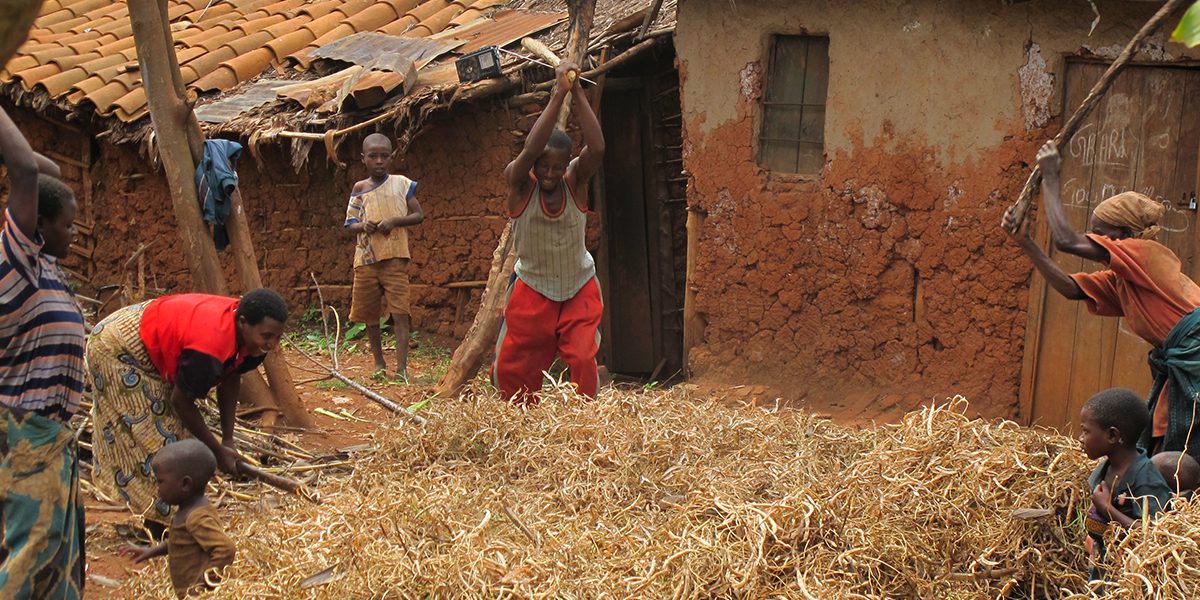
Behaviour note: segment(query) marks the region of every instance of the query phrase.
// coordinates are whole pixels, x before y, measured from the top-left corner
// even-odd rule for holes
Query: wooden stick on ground
[[[1068,143],[1088,115],[1111,85],[1120,71],[1132,58],[1145,39],[1159,28],[1164,19],[1189,0],[1170,0],[1159,9],[1133,37],[1114,61],[1092,88],[1081,104],[1070,117],[1062,129],[1054,138],[1055,144],[1061,148]],[[1035,165],[1017,201],[1005,211],[1005,215],[1012,213],[1015,217],[1013,229],[1009,232],[1014,232],[1020,229],[1027,217],[1032,203],[1033,196],[1041,181],[1040,165]]]
[[[306,352],[296,344],[294,340],[287,338],[290,345],[304,357],[326,371],[335,378],[358,391],[365,396],[391,411],[418,425],[422,425],[427,421],[423,417],[413,414],[403,407],[388,399],[321,362]]]
[[[298,481],[294,480],[275,474],[267,472],[255,467],[244,461],[238,462],[238,473],[252,477],[266,484],[281,490],[308,498],[310,496],[303,494],[297,494],[303,485]]]

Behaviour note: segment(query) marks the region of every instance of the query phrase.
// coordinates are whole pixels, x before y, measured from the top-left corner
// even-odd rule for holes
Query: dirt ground
[[[303,432],[281,432],[281,436],[315,455],[328,454],[371,443],[381,421],[395,418],[390,412],[344,384],[323,377],[318,368],[295,351],[288,349],[285,354],[302,399],[314,418],[316,428]],[[117,554],[120,544],[132,543],[128,533],[140,527],[140,520],[132,517],[124,507],[104,502],[85,492],[86,503],[88,578],[86,598],[113,598],[121,583],[137,575],[144,566],[135,566]],[[410,353],[410,384],[371,380],[372,362],[363,342],[346,344],[339,354],[342,372],[403,406],[408,406],[425,398],[448,365],[453,340],[418,336],[418,342]],[[785,403],[801,410],[808,410],[847,424],[865,425],[873,421],[891,421],[911,408],[906,403],[880,402],[874,395],[864,394],[859,399],[850,393],[834,403],[805,399]],[[782,391],[767,386],[732,384],[715,381],[700,381],[700,393],[725,398],[730,402],[770,405],[777,403]],[[341,420],[313,411],[319,408],[338,413],[344,410],[357,418]],[[388,347],[385,352],[390,364],[394,355]],[[328,355],[322,352],[318,357],[328,363]],[[261,501],[271,497],[268,488]]]

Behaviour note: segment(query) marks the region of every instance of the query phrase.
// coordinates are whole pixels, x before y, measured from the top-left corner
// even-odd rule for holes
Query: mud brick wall
[[[512,154],[511,115],[488,105],[470,110],[457,110],[436,118],[397,161],[393,170],[420,181],[417,193],[427,219],[410,233],[413,319],[418,330],[453,336],[456,293],[443,286],[453,282],[486,279],[492,251],[506,220],[502,217],[503,169]],[[349,168],[340,171],[327,161],[322,147],[314,146],[307,166],[297,174],[288,163],[289,146],[262,144],[260,165],[246,151],[239,164],[240,185],[265,285],[283,292],[298,313],[319,303],[310,274],[319,280],[326,300],[345,316],[349,309],[353,238],[342,229],[347,198],[353,182],[366,176],[358,159],[361,137],[344,140],[339,152]],[[190,291],[191,281],[182,254],[164,175],[132,146],[116,146],[99,141],[93,144],[91,210],[95,223],[94,277],[80,290],[107,300],[113,286],[137,271],[123,266],[140,245],[154,242],[145,258],[146,287],[172,293]],[[11,109],[16,121],[39,151],[78,155],[79,136],[27,110]],[[481,290],[472,290],[457,334],[463,332],[473,317]],[[229,254],[221,255],[231,293],[241,292]],[[65,265],[82,269],[80,257],[71,257]],[[104,310],[118,308],[119,301],[112,301]]]
[[[676,39],[682,86],[686,170],[690,173],[689,202],[705,213],[693,283],[704,328],[702,342],[689,355],[690,368],[699,376],[773,386],[778,394],[818,405],[855,397],[865,405],[915,404],[962,393],[984,414],[1016,416],[1031,267],[997,227],[1002,211],[1020,191],[1038,146],[1060,127],[1063,55],[1089,52],[1111,58],[1157,7],[1125,2],[1098,2],[1102,23],[1088,38],[1092,15],[1087,3],[1027,3],[1009,6],[992,0],[889,2],[824,2],[813,0],[768,0],[731,4],[723,0],[681,1]],[[770,34],[828,35],[830,71],[824,130],[826,164],[819,174],[807,177],[770,172],[757,164],[757,139]],[[1150,59],[1185,51],[1158,35],[1152,45]]]

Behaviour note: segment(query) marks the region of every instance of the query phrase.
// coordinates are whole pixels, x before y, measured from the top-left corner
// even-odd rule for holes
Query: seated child
[[[1171,490],[1154,464],[1136,444],[1144,429],[1150,425],[1150,415],[1144,400],[1132,391],[1114,388],[1100,392],[1088,400],[1081,410],[1079,442],[1089,459],[1102,459],[1089,478],[1088,485],[1093,492],[1092,507],[1084,521],[1100,560],[1105,555],[1103,535],[1112,522],[1126,529],[1140,519],[1151,518],[1166,507],[1171,495]],[[1102,579],[1100,571],[1093,567],[1092,580]]]
[[[118,553],[134,558],[134,564],[167,554],[173,588],[179,598],[201,590],[205,583],[205,574],[213,569],[220,570],[233,562],[236,547],[226,534],[220,516],[204,495],[207,484],[217,468],[215,456],[207,446],[195,439],[185,439],[165,446],[154,455],[151,466],[157,482],[157,493],[164,502],[179,507],[173,518],[166,541],[152,547],[123,545]]]
[[[1176,451],[1159,452],[1153,457],[1152,461],[1175,494],[1182,498],[1188,499],[1200,483],[1200,464],[1188,454]]]

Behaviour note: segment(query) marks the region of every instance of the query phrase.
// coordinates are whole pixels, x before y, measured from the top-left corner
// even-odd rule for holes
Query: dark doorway
[[[686,180],[682,173],[680,103],[673,51],[668,45],[626,68],[610,74],[605,84],[600,113],[607,146],[598,207],[604,233],[597,257],[606,306],[601,359],[614,374],[658,381],[674,379],[682,370],[682,311],[686,256]]]

